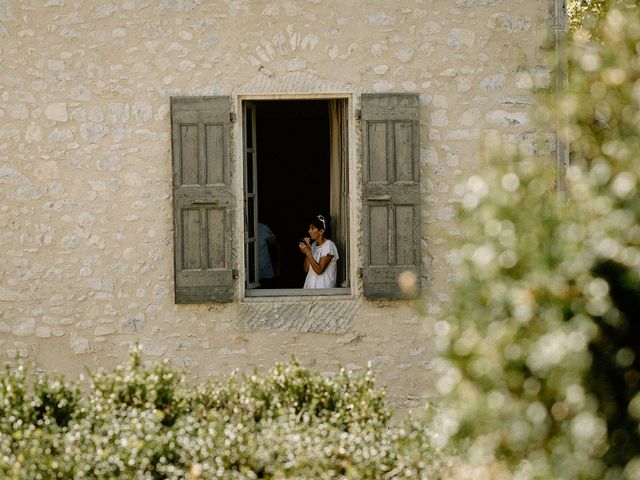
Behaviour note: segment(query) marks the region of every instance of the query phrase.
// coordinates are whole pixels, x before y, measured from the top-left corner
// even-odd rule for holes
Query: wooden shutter
[[[173,178],[174,234],[175,302],[180,303],[225,302],[232,301],[234,290],[231,257],[233,198],[231,188],[230,161],[230,97],[176,97],[171,99]]]
[[[363,199],[364,255],[363,273],[364,295],[368,298],[404,298],[398,283],[398,276],[404,271],[412,271],[420,282],[421,251],[420,246],[420,210],[419,121],[419,98],[417,94],[362,94],[361,111],[363,139]]]

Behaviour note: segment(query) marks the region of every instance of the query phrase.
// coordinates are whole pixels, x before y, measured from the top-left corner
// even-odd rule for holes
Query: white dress
[[[321,275],[316,274],[312,267],[310,265],[303,288],[333,288],[336,286],[337,266],[337,261],[339,258],[337,247],[333,241],[326,239],[324,243],[319,247],[314,241],[311,246],[312,254],[317,263],[321,258],[328,255],[332,255],[332,259]]]

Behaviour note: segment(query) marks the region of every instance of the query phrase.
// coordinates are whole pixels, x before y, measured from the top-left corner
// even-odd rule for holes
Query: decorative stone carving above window
[[[314,94],[347,94],[358,93],[358,89],[347,83],[325,80],[311,74],[299,72],[291,72],[279,78],[274,74],[270,75],[263,73],[259,74],[239,88],[235,93],[239,95],[274,94],[279,94],[294,95],[298,94],[308,96]]]

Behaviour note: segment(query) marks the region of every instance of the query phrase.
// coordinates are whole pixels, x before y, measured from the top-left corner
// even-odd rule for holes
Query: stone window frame
[[[357,167],[360,154],[358,136],[360,135],[357,123],[357,118],[359,95],[353,92],[338,92],[304,93],[295,93],[245,93],[233,95],[232,102],[236,120],[232,128],[232,148],[233,152],[232,165],[234,180],[233,188],[236,198],[235,220],[236,231],[243,233],[237,236],[234,247],[234,253],[239,260],[238,271],[239,288],[238,295],[241,302],[260,302],[286,299],[288,301],[325,299],[326,301],[356,299],[362,294],[358,267],[361,263],[361,251],[358,247],[361,243],[358,226],[361,222],[359,209],[357,208],[361,193]],[[258,292],[251,292],[246,285],[246,267],[244,251],[244,156],[243,141],[244,134],[243,101],[312,100],[330,100],[332,99],[346,100],[347,107],[348,163],[349,219],[349,239],[347,256],[350,260],[348,267],[349,286],[315,291],[296,288],[261,290]]]

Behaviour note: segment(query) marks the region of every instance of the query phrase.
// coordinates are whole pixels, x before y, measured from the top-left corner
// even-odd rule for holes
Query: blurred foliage
[[[92,375],[87,385],[63,383],[62,379],[43,375],[29,387],[24,367],[9,369],[0,378],[0,479],[11,479],[251,479],[260,478],[333,479],[438,478],[438,472],[443,466],[440,451],[433,447],[423,423],[413,418],[391,426],[390,413],[384,402],[384,389],[376,388],[370,370],[354,375],[342,370],[333,375],[321,375],[302,367],[294,360],[286,364],[277,364],[267,372],[232,376],[225,382],[208,382],[187,386],[184,376],[165,363],[143,366],[139,354],[135,349],[128,364],[111,372]]]
[[[599,33],[597,25],[603,21],[609,11],[613,9],[636,9],[640,7],[640,0],[567,0],[567,21],[570,34],[571,33],[581,30],[597,38]]]
[[[567,49],[570,75],[566,90],[541,105],[534,114],[542,129],[558,120],[571,153],[571,165],[567,171],[565,199],[554,188],[555,166],[547,159],[497,153],[486,169],[469,179],[461,192],[460,218],[463,241],[454,259],[459,277],[450,316],[436,323],[437,341],[444,358],[436,388],[449,399],[438,423],[443,436],[467,441],[466,461],[476,469],[493,468],[492,478],[589,479],[640,478],[640,336],[638,308],[640,304],[640,161],[640,10],[610,8],[592,32],[576,31]]]
[[[570,32],[578,30],[583,26],[590,30],[606,13],[612,3],[615,3],[620,0],[567,0],[567,21]]]

